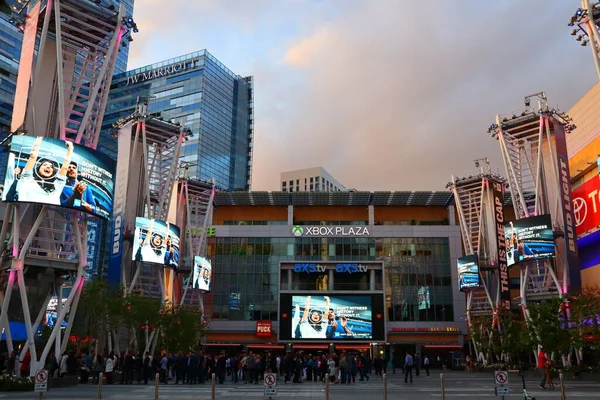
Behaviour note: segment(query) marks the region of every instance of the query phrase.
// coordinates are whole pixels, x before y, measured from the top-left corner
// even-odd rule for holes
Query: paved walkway
[[[447,399],[459,399],[500,398],[495,396],[493,378],[492,374],[474,374],[470,376],[463,372],[450,372],[445,375],[445,393]],[[387,387],[388,399],[418,400],[429,399],[440,399],[440,386],[439,371],[429,377],[423,376],[415,377],[412,385],[403,383],[403,376],[389,374]],[[354,385],[330,385],[329,396],[330,400],[346,400],[350,398],[361,400],[376,400],[383,399],[383,386],[381,377],[373,376],[369,382],[358,382]],[[279,380],[276,395],[273,400],[293,399],[314,400],[325,398],[325,389],[322,382],[308,382],[301,384],[284,384]],[[207,400],[211,398],[211,385],[178,385],[170,384],[159,386],[159,399],[164,400]],[[154,400],[154,385],[120,385],[103,385],[102,398],[110,400]],[[257,398],[268,399],[264,394],[264,385],[233,384],[229,382],[222,385],[216,385],[216,399],[230,399]],[[44,399],[83,400],[97,399],[97,389],[95,385],[88,384],[70,388],[52,390],[44,394]],[[567,398],[600,399],[600,383],[590,382],[568,381],[565,385]],[[555,391],[543,390],[538,387],[539,380],[531,380],[526,382],[530,393],[535,395],[537,399],[560,399],[560,389],[557,384]],[[509,374],[509,386],[512,394],[511,398],[515,398],[522,393],[522,383],[517,374]],[[0,392],[0,399],[38,399],[33,393],[12,393]]]

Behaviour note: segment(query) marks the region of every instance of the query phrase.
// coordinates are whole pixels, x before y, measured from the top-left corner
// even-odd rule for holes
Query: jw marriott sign
[[[195,59],[193,60],[188,60],[178,63],[173,64],[168,66],[159,68],[149,71],[130,76],[127,79],[126,87],[127,85],[139,83],[161,77],[166,76],[188,70],[197,68],[199,59]]]

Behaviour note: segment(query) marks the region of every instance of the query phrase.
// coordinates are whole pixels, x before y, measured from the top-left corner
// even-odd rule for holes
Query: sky
[[[254,76],[255,123],[252,190],[279,190],[279,172],[321,166],[347,187],[362,190],[444,190],[452,175],[463,176],[475,173],[474,159],[489,157],[493,169],[505,175],[498,144],[486,131],[497,115],[511,115],[522,110],[524,96],[546,90],[550,105],[566,111],[598,81],[589,47],[582,47],[570,34],[569,19],[580,5],[580,0],[456,0],[437,2],[409,0],[135,0],[134,18],[140,30],[131,44],[129,70],[202,49],[206,49],[237,75]]]

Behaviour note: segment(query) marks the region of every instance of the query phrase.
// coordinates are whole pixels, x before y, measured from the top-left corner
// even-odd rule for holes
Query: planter
[[[77,375],[66,375],[62,377],[50,377],[48,380],[48,389],[57,388],[63,388],[68,387],[77,386],[79,378]]]

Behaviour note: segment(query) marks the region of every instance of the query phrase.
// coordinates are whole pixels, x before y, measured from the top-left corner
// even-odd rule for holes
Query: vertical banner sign
[[[506,253],[505,232],[505,224],[503,208],[504,204],[504,187],[502,183],[490,181],[492,185],[494,216],[494,220],[496,224],[496,238],[498,257],[499,278],[500,280],[499,288],[500,292],[500,307],[503,309],[510,310],[511,304],[508,269]]]
[[[581,287],[581,276],[578,253],[576,230],[576,223],[573,210],[573,201],[568,160],[568,155],[566,143],[566,135],[563,125],[556,121],[552,120],[554,131],[559,177],[559,189],[561,200],[563,215],[565,248],[569,269],[569,291],[578,291]]]
[[[86,274],[86,279],[90,278],[97,273],[97,267],[99,252],[99,248],[97,244],[100,242],[100,224],[98,220],[89,219],[87,222],[87,257]]]
[[[41,1],[39,1],[29,12],[25,22],[23,34],[20,61],[17,78],[14,104],[11,125],[11,132],[16,132],[23,124],[25,119],[30,81],[33,65],[35,45],[37,34],[37,27],[40,13]]]
[[[123,127],[119,129],[118,138],[118,155],[117,159],[114,197],[113,201],[112,228],[110,232],[111,241],[110,250],[110,255],[107,280],[109,284],[118,287],[121,279],[122,257],[123,236],[125,225],[125,211],[128,183],[131,148],[132,132],[132,124],[128,123]]]

